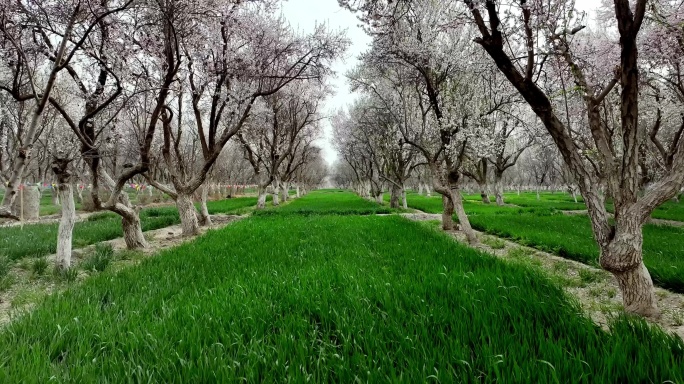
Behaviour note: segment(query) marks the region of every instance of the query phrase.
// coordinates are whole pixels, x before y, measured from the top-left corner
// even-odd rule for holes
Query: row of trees
[[[681,152],[684,121],[684,3],[680,0],[619,0],[601,5],[593,22],[575,8],[574,0],[522,0],[513,2],[460,0],[340,0],[340,4],[356,12],[373,38],[372,48],[363,55],[360,66],[348,74],[351,84],[362,96],[334,119],[337,147],[355,179],[360,194],[378,198],[382,181],[390,186],[394,203],[411,177],[422,183],[429,179],[435,191],[442,196],[444,206],[443,229],[451,229],[454,212],[470,243],[477,241],[462,206],[461,192],[466,177],[478,184],[486,201],[485,184],[493,181],[498,203],[503,205],[502,182],[507,172],[510,180],[533,176],[540,185],[552,175],[573,191],[578,190],[584,199],[600,251],[600,265],[617,278],[627,311],[647,316],[658,316],[652,281],[642,259],[642,227],[657,206],[678,194],[684,182],[684,156]],[[614,217],[606,209],[607,199],[615,205]]]
[[[326,173],[322,158],[314,142],[320,132],[321,100],[329,93],[325,84],[331,72],[330,65],[349,45],[343,33],[320,26],[310,34],[297,33],[279,16],[277,1],[89,0],[18,1],[2,0],[0,7],[0,90],[2,99],[0,127],[0,173],[6,186],[0,210],[0,217],[17,219],[11,208],[21,184],[31,175],[44,181],[52,170],[63,205],[59,234],[58,263],[63,269],[70,266],[71,234],[75,217],[72,185],[76,182],[92,185],[89,196],[96,210],[109,210],[121,216],[125,240],[129,248],[146,247],[138,212],[123,189],[130,182],[147,182],[172,197],[179,210],[184,235],[197,234],[199,225],[211,223],[206,207],[207,185],[214,180],[259,181],[261,208],[265,200],[266,186],[287,191],[292,184],[306,188],[318,184]],[[201,210],[196,212],[192,195],[201,195]]]

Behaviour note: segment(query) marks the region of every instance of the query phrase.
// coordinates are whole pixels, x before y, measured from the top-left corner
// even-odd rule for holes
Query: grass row
[[[509,264],[457,244],[444,235],[398,217],[298,215],[253,217],[220,230],[117,273],[106,272],[49,299],[0,334],[0,382],[231,382],[235,381],[260,382],[427,382],[659,382],[684,380],[684,342],[636,320],[617,319],[608,334],[596,326],[551,282],[537,272],[516,264]],[[356,209],[357,204],[329,194],[311,194],[300,201],[320,207],[323,195],[338,207]]]
[[[330,189],[332,190],[320,190],[309,194],[303,198],[297,199],[286,205],[280,207],[263,210],[255,212],[256,215],[264,216],[288,214],[305,215],[358,215],[381,214],[389,214],[397,210],[361,198],[354,193],[347,191]]]
[[[532,246],[545,251],[554,253],[560,256],[593,265],[598,265],[599,249],[593,237],[590,221],[586,215],[566,215],[548,208],[525,208],[505,206],[501,207],[495,205],[466,201],[464,207],[474,228],[495,235],[512,239],[522,244]],[[684,293],[684,228],[646,224],[643,228],[644,238],[643,253],[644,261],[657,285],[680,293]],[[435,196],[430,198],[414,194],[408,196],[408,203],[410,207],[433,213],[440,213],[442,209],[441,200]]]
[[[35,224],[0,228],[0,254],[14,260],[20,259],[24,257],[39,257],[56,252],[58,223],[51,223],[47,224]],[[72,241],[75,249],[99,242],[109,240],[123,236],[120,219],[115,213],[101,212],[90,216],[87,220],[75,223]],[[173,206],[142,209],[140,215],[143,232],[178,224],[180,220],[177,209]],[[244,213],[256,204],[256,197],[245,197],[216,201],[206,203],[210,214],[225,213]]]
[[[560,210],[585,210],[586,207],[581,196],[577,196],[578,202],[575,202],[571,195],[563,192],[541,192],[538,200],[535,192],[523,192],[519,194],[515,193],[505,193],[505,203],[525,207],[546,208]],[[659,207],[655,209],[651,216],[657,219],[661,219],[677,221],[684,221],[684,203],[672,201],[667,201]],[[467,201],[477,202],[481,200],[479,195],[467,195],[463,198]],[[606,206],[609,212],[613,212],[614,208],[611,202],[607,202]],[[492,202],[495,200],[492,195]]]

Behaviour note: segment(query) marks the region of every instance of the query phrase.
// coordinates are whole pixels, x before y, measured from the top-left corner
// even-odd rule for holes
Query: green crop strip
[[[39,257],[56,252],[57,233],[58,223],[34,224],[26,225],[22,228],[18,226],[0,228],[0,254],[14,260],[26,257]],[[75,224],[73,236],[73,246],[78,248],[99,242],[113,239],[123,236],[120,219],[114,213],[103,212],[94,214],[84,221]],[[143,209],[140,214],[143,231],[147,231],[162,228],[180,223],[180,219],[176,208],[172,206]],[[211,214],[222,213],[243,213],[256,204],[256,198],[249,197],[216,201],[207,202],[208,209]]]
[[[235,381],[354,382],[497,381],[506,382],[575,382],[680,381],[684,379],[684,343],[636,320],[617,319],[610,334],[598,329],[550,280],[524,266],[506,263],[455,243],[447,236],[396,216],[386,217],[276,215],[250,218],[175,249],[115,274],[106,272],[62,294],[50,297],[30,314],[9,326],[0,336],[0,382],[47,382],[51,377],[58,382],[230,382]]]
[[[491,234],[512,239],[524,245],[528,245],[570,259],[593,265],[598,265],[599,248],[594,240],[589,220],[586,215],[565,215],[556,210],[540,207],[516,207],[506,206],[500,207],[495,204],[487,204],[465,201],[464,207],[474,228]],[[677,292],[684,293],[684,229],[672,226],[645,225],[643,230],[644,236],[643,254],[645,263],[648,268],[655,283],[664,288]],[[432,213],[440,213],[442,209],[441,199],[437,197],[426,197],[409,193],[408,202],[410,207]]]
[[[255,212],[256,215],[263,216],[290,214],[303,215],[358,215],[381,214],[388,214],[397,211],[397,210],[361,198],[352,192],[340,190],[321,190],[312,192],[281,207],[263,210]]]

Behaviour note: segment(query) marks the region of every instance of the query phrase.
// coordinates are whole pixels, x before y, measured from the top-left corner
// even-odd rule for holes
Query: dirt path
[[[540,269],[561,285],[563,289],[578,301],[584,311],[592,320],[603,328],[608,329],[608,318],[622,312],[622,299],[616,279],[608,272],[574,261],[518,244],[509,240],[476,231],[481,243],[471,247],[510,261],[521,263]],[[661,326],[664,330],[675,333],[684,339],[684,295],[672,292],[656,287],[656,295],[662,315],[660,319],[650,321]],[[416,213],[402,214],[406,218],[417,221],[430,221],[435,220],[441,222],[441,214],[431,214],[420,212]],[[458,231],[448,231],[447,233],[461,243],[470,246],[462,232]]]
[[[6,291],[0,294],[0,326],[2,326],[33,307],[42,297],[57,292],[86,279],[91,274],[79,269],[76,281],[70,283],[61,281],[53,274],[55,254],[44,257],[47,263],[44,273],[38,275],[33,271],[34,267],[29,259],[22,260],[12,267],[8,275],[15,283]],[[211,229],[218,229],[245,218],[247,215],[220,215],[211,215],[212,225],[208,227],[201,227],[199,236],[183,237],[180,224],[145,232],[149,247],[134,251],[126,251],[126,245],[123,238],[118,238],[102,242],[98,244],[110,244],[116,253],[109,268],[116,270],[137,264],[143,259],[154,255],[161,251],[195,239]],[[85,247],[73,250],[72,262],[75,269],[94,250],[97,244]],[[36,263],[35,259],[31,262]]]

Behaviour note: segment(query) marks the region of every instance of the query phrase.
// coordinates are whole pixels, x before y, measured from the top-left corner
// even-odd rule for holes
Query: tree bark
[[[200,199],[200,207],[199,224],[202,226],[211,226],[212,224],[211,218],[207,207],[208,193],[208,189],[206,185],[203,185],[200,189],[201,198]]]
[[[452,217],[454,212],[454,208],[453,197],[450,197],[443,194],[442,199],[443,204],[442,221],[442,229],[446,231],[453,230],[455,226],[454,227],[454,222]]]
[[[642,248],[643,242],[642,224],[638,218],[625,215],[616,218],[615,234],[607,244],[601,246],[600,264],[606,270],[613,274],[616,278],[623,297],[623,304],[626,311],[648,317],[658,317],[659,313],[652,280],[650,275],[643,262]]]
[[[281,199],[284,203],[285,202],[289,199],[289,183],[287,182],[281,182]]]
[[[418,194],[422,196],[423,194],[423,185],[422,183],[418,183]]]
[[[393,208],[399,208],[399,201],[401,190],[398,186],[392,184],[390,188],[390,207]]]
[[[485,204],[490,204],[491,202],[488,194],[486,190],[486,186],[487,185],[478,183],[479,188],[482,201]]]
[[[58,229],[57,249],[56,260],[56,266],[58,269],[65,270],[71,267],[72,244],[73,230],[76,219],[74,197],[72,187],[67,183],[58,185],[59,193],[62,202],[61,217]]]
[[[503,175],[498,172],[499,171],[495,172],[495,191],[496,203],[499,207],[505,205],[504,197],[503,193],[502,176]]]
[[[296,189],[296,196],[298,199],[301,195],[300,194],[300,188],[297,184]]]
[[[280,190],[280,183],[276,180],[274,180],[272,186],[273,190],[272,197],[272,202],[273,206],[279,206],[280,202],[279,196]]]
[[[479,241],[471,226],[467,215],[465,212],[463,205],[463,200],[459,189],[455,188],[457,189],[452,190],[452,194],[453,206],[458,218],[461,231],[465,234],[469,244],[477,244]]]
[[[122,228],[124,235],[124,239],[128,249],[146,248],[148,245],[144,237],[140,219],[138,213],[133,209],[129,207],[124,207],[126,208],[117,212],[122,218]]]
[[[404,209],[408,209],[407,200],[407,193],[406,189],[403,189],[402,192],[402,206]]]
[[[191,195],[179,192],[176,201],[177,209],[178,209],[181,222],[182,232],[182,236],[191,236],[199,234],[199,224],[195,207]]]
[[[83,201],[83,190],[79,187],[81,186],[77,184],[73,187],[76,189],[76,200],[78,203],[82,203]]]
[[[257,209],[264,209],[266,205],[266,197],[267,199],[266,187],[260,186],[258,186],[257,189],[258,194]]]
[[[62,202],[61,217],[58,228],[56,263],[56,269],[65,270],[71,267],[72,246],[73,230],[76,219],[74,197],[70,179],[71,175],[68,170],[69,159],[55,158],[52,163],[52,169],[57,177],[57,186],[52,191],[53,194],[58,193]]]
[[[52,205],[58,206],[62,205],[60,203],[60,194],[61,194],[54,186],[51,190],[51,201]],[[73,191],[72,194],[73,196]]]
[[[655,318],[659,317],[660,313],[658,309],[652,279],[644,263],[640,262],[638,266],[620,273],[614,273],[623,297],[623,303],[625,311],[647,317]]]

